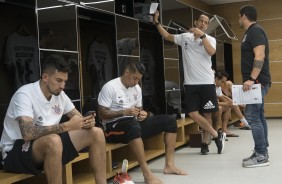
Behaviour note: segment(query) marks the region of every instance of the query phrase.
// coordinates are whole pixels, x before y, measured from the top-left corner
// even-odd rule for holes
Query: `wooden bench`
[[[88,153],[80,153],[79,157],[76,158],[65,166],[63,170],[63,184],[78,184],[95,183],[93,174],[88,161],[89,156]],[[116,173],[121,171],[121,164],[124,158],[129,161],[129,169],[130,169],[139,165],[132,152],[128,144],[114,144],[106,143],[106,170],[108,179],[113,177]],[[193,120],[189,118],[177,120],[177,135],[176,148],[185,145],[189,140],[189,134],[199,133],[199,127]],[[0,184],[10,184],[15,182],[20,183],[38,183],[43,184],[47,183],[46,179],[44,174],[37,176],[30,175],[26,174],[19,174],[11,173],[0,171]],[[163,142],[163,133],[155,136],[148,139],[144,140],[144,146],[146,159],[147,161],[155,158],[164,154],[165,150]],[[230,124],[238,120],[233,114],[232,119],[229,123]],[[117,162],[119,163],[117,168],[113,168],[113,162]]]

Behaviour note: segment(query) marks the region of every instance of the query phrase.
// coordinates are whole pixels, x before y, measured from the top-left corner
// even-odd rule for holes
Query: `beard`
[[[54,90],[50,89],[49,85],[48,87],[47,87],[50,93],[55,96],[59,96],[62,90],[58,91],[59,90]]]
[[[61,92],[61,91],[57,92],[52,92],[52,95],[57,96],[59,96]]]

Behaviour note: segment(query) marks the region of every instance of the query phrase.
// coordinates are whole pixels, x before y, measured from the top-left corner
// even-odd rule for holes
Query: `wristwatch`
[[[251,81],[256,82],[256,79],[255,79],[250,76],[249,79]]]
[[[204,34],[199,38],[201,39],[206,38],[206,34]]]

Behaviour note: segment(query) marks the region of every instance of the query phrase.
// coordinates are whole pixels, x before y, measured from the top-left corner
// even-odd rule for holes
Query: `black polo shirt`
[[[269,67],[269,45],[267,36],[264,30],[261,26],[256,23],[253,23],[248,29],[245,33],[244,37],[241,44],[241,70],[243,82],[249,79],[250,76],[253,68],[253,66],[255,55],[253,51],[254,48],[260,45],[265,45],[265,57],[263,66],[261,71],[257,79],[261,84],[271,83],[271,77]]]

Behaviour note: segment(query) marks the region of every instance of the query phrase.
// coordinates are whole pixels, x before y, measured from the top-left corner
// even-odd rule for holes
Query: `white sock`
[[[240,118],[241,123],[242,121],[246,127],[250,127],[246,119],[245,118],[244,116],[241,120]]]

